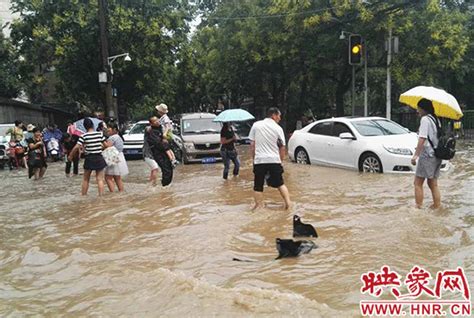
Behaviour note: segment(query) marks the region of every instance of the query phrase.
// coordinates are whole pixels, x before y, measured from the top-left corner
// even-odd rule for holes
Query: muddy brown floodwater
[[[179,166],[170,189],[152,188],[145,181],[149,173],[143,161],[129,161],[130,175],[126,180],[126,194],[110,194],[98,199],[95,184],[86,198],[80,197],[80,178],[64,178],[63,163],[50,164],[45,180],[34,182],[27,179],[25,171],[0,171],[0,316],[133,316],[137,317],[158,316],[274,316],[335,317],[359,316],[361,273],[379,270],[385,263],[404,275],[417,263],[432,272],[463,266],[472,289],[474,285],[474,212],[474,143],[463,143],[453,162],[453,168],[439,178],[444,208],[438,211],[414,209],[413,175],[374,175],[318,166],[306,166],[285,162],[285,178],[294,203],[293,211],[284,211],[278,192],[272,188],[265,191],[267,207],[258,213],[251,212],[252,196],[252,165],[245,147],[240,148],[243,163],[240,177],[226,181],[221,178],[222,164]],[[300,215],[305,222],[315,225],[320,237],[314,240],[319,248],[297,258],[276,260],[275,238],[291,238],[293,213]],[[425,191],[426,207],[432,202]],[[254,262],[234,262],[234,257]]]

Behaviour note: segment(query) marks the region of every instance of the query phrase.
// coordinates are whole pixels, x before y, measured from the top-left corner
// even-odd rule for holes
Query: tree
[[[386,55],[384,43],[389,27],[401,38],[401,52],[392,64],[393,76],[392,98],[396,100],[399,94],[408,87],[428,83],[442,87],[446,85],[446,73],[457,72],[462,68],[470,38],[467,32],[467,14],[459,1],[409,1],[405,0],[364,2],[343,0],[323,1],[295,1],[261,0],[257,1],[203,2],[203,23],[193,41],[193,48],[205,47],[201,52],[199,59],[207,85],[218,87],[218,91],[232,90],[232,96],[253,97],[258,107],[279,106],[291,123],[308,109],[321,116],[349,114],[347,103],[351,80],[351,69],[347,62],[347,42],[339,40],[341,30],[361,34],[366,41],[369,52],[369,105],[373,111],[383,110],[385,102],[385,77]],[[361,83],[362,68],[356,68],[356,88],[360,96],[363,90]],[[360,105],[362,98],[356,98]]]
[[[33,100],[40,101],[46,73],[54,68],[57,79],[58,100],[70,102],[76,101],[98,109],[103,105],[97,76],[102,67],[100,57],[97,1],[77,0],[38,1],[33,0],[12,0],[13,9],[22,17],[12,25],[12,38],[24,59],[21,69],[23,75],[27,81],[27,90]],[[133,62],[128,63],[118,60],[114,63],[114,76],[112,84],[118,91],[119,109],[141,116],[148,111],[140,109],[150,107],[154,103],[174,100],[177,56],[183,43],[187,42],[188,22],[191,17],[192,7],[184,2],[152,0],[128,1],[122,0],[108,0],[108,11],[109,55],[129,52]]]
[[[21,87],[18,69],[18,63],[16,53],[13,47],[8,39],[4,37],[3,33],[0,29],[0,97],[13,98],[17,97],[20,93]]]

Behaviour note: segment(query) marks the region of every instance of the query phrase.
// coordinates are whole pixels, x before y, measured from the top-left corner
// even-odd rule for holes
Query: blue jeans
[[[221,151],[220,151],[224,165],[223,178],[226,179],[228,178],[228,175],[230,167],[230,163],[231,159],[234,164],[233,175],[236,176],[239,174],[240,163],[237,155],[237,151],[235,149],[233,150],[221,149]]]

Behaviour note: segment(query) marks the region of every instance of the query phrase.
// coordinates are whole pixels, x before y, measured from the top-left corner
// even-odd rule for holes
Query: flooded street
[[[343,317],[360,315],[358,305],[361,298],[361,274],[370,270],[377,271],[385,264],[404,275],[416,264],[432,272],[463,266],[473,293],[474,279],[474,142],[460,144],[451,170],[442,174],[440,181],[443,210],[414,209],[413,175],[363,175],[353,171],[285,162],[285,179],[294,203],[292,211],[285,211],[278,191],[266,188],[264,193],[267,207],[260,212],[252,212],[253,178],[251,163],[245,146],[240,147],[242,168],[240,177],[224,181],[221,176],[223,164],[178,166],[172,186],[167,189],[150,187],[146,182],[149,172],[143,160],[129,161],[130,174],[126,179],[126,194],[110,194],[98,199],[96,184],[92,185],[88,197],[80,197],[81,177],[65,178],[63,163],[50,164],[44,180],[36,182],[27,179],[25,171],[0,171],[0,317],[29,315],[52,316],[60,315],[133,316],[268,316]],[[320,237],[313,240],[319,248],[297,258],[276,260],[275,238],[292,238],[292,214],[301,215],[303,222],[314,224]],[[432,203],[427,185],[425,186],[425,207]],[[234,257],[254,262],[235,262]]]

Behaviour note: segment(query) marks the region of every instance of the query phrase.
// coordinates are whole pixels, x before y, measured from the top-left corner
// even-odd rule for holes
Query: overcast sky
[[[0,0],[0,21],[2,26],[6,23],[7,23],[11,22],[14,18],[14,17],[10,11],[10,0]],[[9,33],[9,29],[3,29],[4,33],[8,36],[10,32]]]

